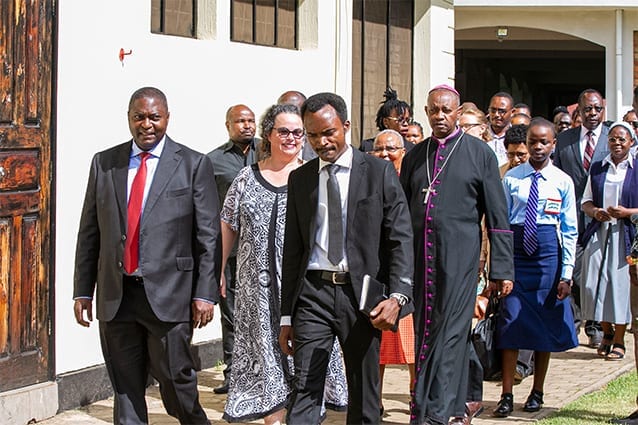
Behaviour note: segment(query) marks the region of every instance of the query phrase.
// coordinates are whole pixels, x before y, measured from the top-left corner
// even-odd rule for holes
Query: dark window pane
[[[194,22],[196,10],[195,9],[195,0],[152,0],[151,9],[151,31],[155,33],[191,37],[195,37],[195,26]]]
[[[231,39],[234,41],[239,41],[253,43],[253,0],[233,0],[232,5],[232,30]]]
[[[296,48],[296,0],[279,0],[279,5],[277,19],[277,38],[276,45],[280,47],[288,48],[292,49]]]
[[[165,24],[164,33],[167,34],[185,36],[193,36],[193,0],[164,0],[165,4]]]
[[[161,0],[152,0],[151,9],[151,32],[156,33],[162,33],[161,20]]]
[[[268,45],[275,45],[275,0],[257,0],[256,15],[256,34],[255,41],[257,44]]]
[[[269,46],[275,46],[293,49],[297,47],[297,0],[231,0],[231,40]]]

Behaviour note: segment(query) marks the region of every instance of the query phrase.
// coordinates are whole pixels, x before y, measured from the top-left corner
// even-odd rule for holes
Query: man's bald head
[[[306,99],[305,95],[298,91],[286,91],[278,98],[277,103],[280,104],[291,104],[297,106],[300,111],[302,106]]]
[[[228,131],[229,137],[234,143],[247,144],[254,138],[256,129],[255,115],[251,109],[245,105],[239,104],[230,107],[227,112],[225,125]]]

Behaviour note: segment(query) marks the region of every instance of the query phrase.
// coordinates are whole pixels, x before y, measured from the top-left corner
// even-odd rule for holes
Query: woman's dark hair
[[[387,128],[383,123],[384,118],[391,116],[392,112],[395,110],[398,116],[402,116],[407,111],[411,118],[412,112],[410,105],[406,102],[398,99],[397,92],[389,86],[384,93],[385,101],[381,102],[381,105],[377,112],[376,119],[376,124],[379,131],[384,130]]]

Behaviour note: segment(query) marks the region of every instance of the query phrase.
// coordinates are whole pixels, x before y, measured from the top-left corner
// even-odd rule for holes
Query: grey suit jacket
[[[144,289],[153,311],[162,322],[188,322],[191,316],[190,305],[194,297],[217,302],[220,270],[221,243],[218,199],[211,160],[204,155],[175,142],[167,137],[145,204],[140,227],[140,270],[144,280]],[[123,294],[123,254],[127,223],[127,185],[128,167],[132,140],[97,154],[93,158],[79,227],[75,262],[74,297],[92,297],[97,285],[97,319],[107,321],[112,320],[119,308]]]
[[[554,154],[554,164],[572,178],[575,188],[575,193],[578,211],[579,211],[578,223],[580,235],[584,229],[586,219],[584,214],[580,209],[580,204],[589,174],[584,168],[583,165],[580,143],[580,136],[581,126],[564,131],[557,136],[557,143]],[[594,153],[591,163],[600,161],[606,157],[609,153],[608,140],[608,127],[601,123],[602,129]]]
[[[350,174],[345,246],[353,289],[357,302],[360,298],[363,276],[367,273],[388,285],[388,293],[401,293],[412,299],[413,257],[412,238],[412,228],[406,199],[392,162],[382,160],[353,149],[353,162]],[[319,162],[318,157],[295,170],[290,175],[288,183],[288,194],[282,275],[281,316],[294,315],[294,307],[304,282],[304,278],[315,239],[317,224],[316,216],[318,204]],[[402,309],[402,315],[408,313],[413,306]]]

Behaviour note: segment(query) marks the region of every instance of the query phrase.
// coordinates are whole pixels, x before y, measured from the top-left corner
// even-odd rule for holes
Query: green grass
[[[638,392],[638,383],[635,370],[617,378],[599,390],[581,397],[550,416],[537,422],[540,425],[590,425],[608,423],[611,418],[625,417],[636,409],[636,396]]]

